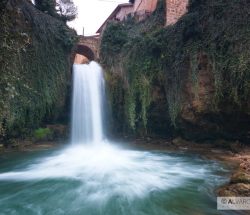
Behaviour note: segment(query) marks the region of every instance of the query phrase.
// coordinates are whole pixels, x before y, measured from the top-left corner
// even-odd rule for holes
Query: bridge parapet
[[[99,58],[99,53],[100,39],[99,35],[96,35],[92,36],[79,36],[78,46],[77,50],[78,49],[77,53],[80,54],[84,55],[91,60],[98,60]],[[92,52],[94,56],[95,57],[90,57],[90,54],[86,52],[87,48],[89,48]],[[85,52],[87,53],[84,53]],[[94,59],[91,59],[92,58]]]

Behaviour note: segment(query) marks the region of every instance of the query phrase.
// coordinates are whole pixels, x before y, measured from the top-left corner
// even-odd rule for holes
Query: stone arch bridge
[[[81,55],[82,55],[88,59],[88,61],[92,61],[93,60],[98,61],[99,59],[99,53],[100,39],[99,35],[96,35],[92,36],[78,36],[78,43],[76,49],[75,54],[77,56],[76,54]]]

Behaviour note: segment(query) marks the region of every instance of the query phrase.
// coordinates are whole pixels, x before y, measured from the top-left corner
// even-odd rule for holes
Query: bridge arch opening
[[[87,46],[83,45],[78,45],[75,52],[74,63],[77,64],[84,64],[90,62],[88,61],[92,61],[95,60],[95,56],[93,51]]]

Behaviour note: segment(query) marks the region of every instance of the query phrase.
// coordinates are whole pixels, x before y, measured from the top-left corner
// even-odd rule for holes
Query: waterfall
[[[73,70],[72,130],[71,136],[73,145],[56,150],[38,153],[32,154],[25,153],[9,155],[0,160],[0,214],[51,214],[55,215],[68,214],[108,215],[113,214],[125,215],[129,214],[133,215],[192,214],[218,214],[214,200],[210,198],[214,189],[227,181],[223,175],[228,174],[220,165],[206,160],[202,161],[199,156],[163,152],[138,150],[133,150],[119,146],[115,146],[107,139],[103,145],[104,134],[103,117],[105,96],[104,91],[104,81],[102,69],[97,63],[92,62],[87,65],[74,65]],[[20,185],[26,188],[20,190]],[[181,194],[183,198],[179,199]]]
[[[103,119],[102,108],[104,108],[102,95],[104,94],[104,83],[103,72],[101,66],[97,63],[92,61],[91,63],[87,64],[73,64],[73,90],[72,113],[72,121],[71,140],[73,144],[84,143],[101,143],[104,137],[103,126]]]

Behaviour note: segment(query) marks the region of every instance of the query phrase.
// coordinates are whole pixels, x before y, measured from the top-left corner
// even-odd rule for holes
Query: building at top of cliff
[[[144,19],[152,13],[156,8],[158,0],[132,0],[134,1],[130,1],[130,3],[119,4],[110,15],[104,22],[101,26],[97,31],[97,33],[101,34],[109,21],[122,21],[126,19],[129,16],[135,17],[138,21],[140,21]]]
[[[97,33],[101,34],[105,28],[108,22],[111,21],[122,21],[126,19],[129,14],[133,13],[133,6],[135,6],[131,3],[126,3],[122,4],[119,4],[110,15],[104,22],[97,31],[96,33]]]
[[[147,17],[156,9],[158,0],[131,0],[130,3],[119,4],[111,14],[97,31],[97,33],[102,33],[105,28],[105,27],[109,21],[123,21],[129,16],[135,17],[139,22]],[[189,0],[165,0],[166,2],[166,25],[171,25],[176,23],[180,17],[186,13]]]
[[[149,14],[153,12],[156,8],[158,0],[135,0],[133,4],[133,13],[138,15],[139,17],[141,13],[142,17],[143,15],[144,14]]]
[[[166,25],[168,25],[175,24],[181,16],[182,16],[187,12],[187,8],[189,1],[190,0],[165,0],[166,2]],[[151,13],[155,10],[157,6],[158,0],[134,0],[133,7],[133,13],[138,15],[136,16],[138,16]]]
[[[166,0],[166,25],[171,25],[176,23],[180,17],[184,15],[187,11],[187,7],[189,2],[189,0]]]

